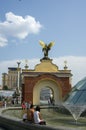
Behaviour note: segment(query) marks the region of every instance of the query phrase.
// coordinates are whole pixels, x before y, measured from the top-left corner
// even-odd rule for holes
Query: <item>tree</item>
[[[8,86],[6,84],[4,87],[3,85],[3,90],[8,90]]]

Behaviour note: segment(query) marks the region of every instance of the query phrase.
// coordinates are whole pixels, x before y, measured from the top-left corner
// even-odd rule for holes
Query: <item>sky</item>
[[[25,60],[29,61],[28,62],[29,68],[33,69],[36,64],[40,63],[40,59],[44,57],[43,56],[42,48],[39,43],[41,39],[44,43],[48,44],[52,41],[56,43],[54,45],[49,52],[49,56],[58,67],[62,70],[64,66],[64,62],[66,59],[68,68],[71,72],[73,74],[72,79],[72,84],[74,85],[80,80],[86,76],[86,0],[0,0],[0,85],[2,82],[2,73],[7,73],[8,71],[8,67],[17,67],[17,62],[19,61],[21,62],[20,66],[23,68],[25,65]]]

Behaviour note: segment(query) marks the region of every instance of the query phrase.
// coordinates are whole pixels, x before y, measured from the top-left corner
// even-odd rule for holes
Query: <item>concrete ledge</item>
[[[2,116],[0,116],[0,126],[6,128],[6,130],[20,130],[18,129],[23,130],[61,130],[63,129],[54,128],[42,125],[38,125],[34,124],[25,123],[19,120],[10,119]]]
[[[0,125],[3,129],[3,127],[7,130],[62,130],[62,129],[50,127],[46,125],[43,125],[31,124],[28,122],[26,123],[19,119],[14,117],[14,118],[9,116],[5,117],[7,116],[3,116],[3,113],[4,111],[16,109],[17,110],[22,108],[20,107],[15,107],[17,108],[11,107],[7,108],[6,109],[4,108],[0,109]]]
[[[12,107],[14,108],[11,107],[9,108],[3,109],[5,108],[0,109],[0,125],[1,127],[6,129],[7,130],[75,130],[77,129],[69,128],[55,128],[45,125],[30,124],[29,122],[26,123],[21,120],[17,118],[8,116],[4,116],[3,113],[4,111],[9,110],[17,109],[17,110],[22,108],[20,107],[16,108]]]

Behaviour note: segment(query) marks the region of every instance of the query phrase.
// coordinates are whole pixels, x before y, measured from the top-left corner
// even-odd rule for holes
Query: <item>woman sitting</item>
[[[37,106],[34,113],[34,123],[42,125],[46,125],[46,122],[42,119],[40,111],[40,108],[41,107]]]

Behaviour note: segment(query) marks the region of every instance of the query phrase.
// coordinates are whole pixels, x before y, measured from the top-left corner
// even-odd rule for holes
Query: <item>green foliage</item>
[[[9,87],[5,85],[4,87],[3,85],[3,90],[10,90],[7,88]]]

